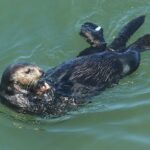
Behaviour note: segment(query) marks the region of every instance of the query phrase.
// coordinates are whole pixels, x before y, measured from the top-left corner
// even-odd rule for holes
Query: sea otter
[[[150,48],[150,35],[148,34],[138,39],[136,42],[135,42],[126,48],[124,46],[124,51],[117,52],[105,49],[104,51],[92,54],[78,57],[64,63],[54,68],[49,70],[44,74],[39,67],[37,70],[31,70],[34,72],[22,69],[33,64],[23,64],[23,66],[18,67],[18,64],[16,64],[12,67],[8,67],[4,73],[2,77],[0,88],[0,95],[2,98],[2,103],[4,103],[11,107],[15,108],[18,111],[26,113],[30,113],[34,114],[43,115],[49,114],[50,115],[61,115],[71,110],[75,109],[82,104],[85,103],[88,98],[96,95],[107,88],[110,87],[119,82],[120,79],[130,74],[137,69],[140,63],[140,52],[141,52]],[[22,79],[26,77],[25,73],[31,74],[33,79],[28,82],[22,82]],[[24,73],[23,78],[18,77],[20,73]],[[131,25],[128,29],[132,28]],[[28,89],[28,85],[30,85]]]

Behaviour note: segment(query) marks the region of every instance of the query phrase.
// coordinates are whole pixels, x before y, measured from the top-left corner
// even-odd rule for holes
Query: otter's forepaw
[[[49,84],[44,81],[40,81],[42,82],[38,82],[37,87],[36,85],[34,92],[35,90],[35,94],[40,95],[41,95],[48,92],[50,90],[50,86],[48,85]]]

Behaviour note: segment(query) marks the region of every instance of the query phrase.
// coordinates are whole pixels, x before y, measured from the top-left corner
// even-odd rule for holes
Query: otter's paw
[[[38,82],[37,86],[35,88],[35,94],[40,95],[41,95],[49,91],[50,90],[50,86],[44,81],[40,81],[42,82]]]

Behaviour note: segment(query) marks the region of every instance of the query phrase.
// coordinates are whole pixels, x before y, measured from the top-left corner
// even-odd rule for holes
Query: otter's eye
[[[27,74],[29,74],[32,70],[29,68],[24,72]]]

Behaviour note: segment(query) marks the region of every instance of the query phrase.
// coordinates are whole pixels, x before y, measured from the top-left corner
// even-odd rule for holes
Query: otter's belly
[[[47,81],[53,81],[57,92],[63,95],[67,96],[71,96],[79,98],[84,98],[96,95],[101,91],[102,91],[108,87],[110,87],[114,84],[118,83],[119,79],[122,77],[122,73],[123,67],[122,69],[122,64],[118,58],[118,54],[110,52],[105,52],[107,53],[100,54],[96,54],[75,59],[69,62],[67,62],[58,67],[55,68],[51,74],[47,74],[46,77]]]

